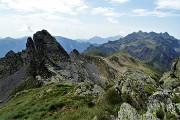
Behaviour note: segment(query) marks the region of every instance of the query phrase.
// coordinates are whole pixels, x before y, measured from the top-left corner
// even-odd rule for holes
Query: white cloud
[[[17,11],[26,12],[40,11],[52,13],[58,12],[59,13],[66,13],[74,15],[81,11],[82,10],[88,8],[84,1],[80,0],[1,0],[0,5],[1,8],[8,9],[13,9]]]
[[[115,9],[111,8],[101,7],[96,7],[98,8],[93,8],[92,10],[92,14],[101,14],[101,15],[110,17],[114,16],[118,16],[118,13],[113,10]]]
[[[34,31],[32,27],[27,25],[28,24],[24,24],[18,31],[23,32],[34,32]]]
[[[167,9],[180,10],[180,0],[156,0],[155,4],[157,5],[156,9]]]
[[[115,18],[108,17],[107,20],[111,23],[115,23],[113,24],[119,23],[118,20],[114,19]]]
[[[128,2],[130,0],[109,0],[109,2],[113,3],[117,3],[122,4]]]
[[[123,36],[127,36],[125,35],[129,34],[124,31],[119,31],[119,34]]]
[[[147,9],[135,9],[131,12],[138,13],[143,13],[147,12]]]
[[[83,34],[77,34],[80,33],[85,30],[82,30],[81,32],[81,27],[85,27],[84,23],[80,22],[75,16],[69,17],[71,16],[66,17],[62,17],[50,14],[51,13],[42,13],[44,14],[39,13],[36,14],[28,14],[24,16],[22,15],[13,14],[11,15],[1,15],[0,13],[0,18],[3,18],[1,19],[0,20],[0,32],[0,36],[7,37],[7,36],[16,37],[20,37],[24,36],[31,35],[35,32],[40,30],[44,29],[48,30],[51,34],[56,35],[69,36],[71,37],[80,36]]]
[[[134,9],[132,12],[131,14],[130,12],[131,16],[148,16],[163,17],[176,16],[180,16],[179,15],[174,13],[168,12],[164,12],[157,10],[149,11],[151,10],[143,9]]]
[[[48,13],[42,13],[38,14],[39,13],[35,14],[30,14],[24,17],[28,22],[28,19],[33,19],[31,18],[36,19],[40,19],[45,21],[49,21],[54,22],[52,21],[56,22],[54,21],[59,22],[63,22],[75,24],[79,24],[81,22],[79,21],[81,20],[70,17],[63,17],[59,15],[56,15]]]
[[[113,8],[101,7],[96,7],[98,8],[93,8],[92,10],[92,14],[96,14],[94,15],[99,14],[101,14],[99,15],[105,16],[110,23],[117,23],[119,22],[115,19],[117,18],[121,15],[120,14],[116,12],[115,12]]]

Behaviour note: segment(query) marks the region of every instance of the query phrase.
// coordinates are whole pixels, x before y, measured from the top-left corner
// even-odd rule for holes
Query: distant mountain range
[[[96,46],[106,42],[111,41],[117,40],[121,37],[123,36],[117,36],[105,38],[97,37],[97,36],[92,38],[88,40],[89,39],[85,40],[74,40],[67,38],[59,36],[55,36],[55,37],[60,44],[62,45],[65,50],[69,53],[74,49],[76,49],[80,52],[82,52],[86,49],[92,44],[94,44],[94,46]],[[26,48],[25,44],[28,37],[16,38],[17,39],[8,37],[6,38],[0,38],[0,57],[4,57],[7,52],[11,50],[15,51],[13,52],[19,52]]]
[[[119,40],[115,41],[110,41],[97,47],[96,47],[92,45],[90,47],[89,46],[85,52],[89,52],[98,51],[102,52],[105,55],[109,55],[115,53],[119,51],[125,51],[127,52],[134,57],[138,59],[154,66],[154,67],[163,71],[168,69],[169,68],[172,61],[180,56],[180,45],[178,40],[172,36],[170,36],[167,32],[163,33],[159,33],[151,32],[149,33],[140,31],[138,32],[134,32]]]
[[[81,53],[82,52],[90,46],[90,43],[85,41],[83,42],[81,42],[67,38],[59,36],[55,36],[56,40],[62,45],[65,50],[69,53],[74,49],[76,49]]]
[[[79,39],[76,41],[86,41],[92,44],[103,44],[109,42],[107,41],[112,41],[119,40],[119,39],[124,37],[120,35],[119,35],[115,36],[111,36],[106,38],[104,38],[97,36],[94,37],[89,39],[90,40],[86,39]]]
[[[6,38],[4,38],[0,39],[0,57],[4,57],[6,53],[10,51],[11,50],[16,51],[14,52],[23,51],[21,50],[25,49],[26,45],[27,37],[19,38],[16,39],[8,37]]]

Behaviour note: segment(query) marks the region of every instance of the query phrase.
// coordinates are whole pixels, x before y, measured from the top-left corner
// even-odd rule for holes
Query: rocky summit
[[[159,71],[152,66],[157,63],[160,66],[156,60],[153,64],[146,64],[132,57],[129,52],[121,51],[105,56],[99,51],[94,51],[82,53],[74,49],[69,55],[65,50],[47,30],[43,30],[35,33],[31,39],[31,37],[27,38],[26,49],[21,52],[16,53],[12,51],[8,52],[5,57],[0,59],[0,119],[4,120],[15,119],[19,120],[24,119],[30,120],[29,119],[76,120],[162,120],[180,120],[180,59],[178,58],[173,60],[171,71],[167,72],[162,75],[162,71]],[[134,43],[133,51],[135,51],[138,45],[137,41],[141,40],[140,44],[148,46],[149,44],[153,44],[147,48],[148,50],[141,49],[146,53],[150,53],[157,48],[163,49],[163,55],[158,57],[165,58],[167,48],[172,55],[171,60],[175,57],[174,53],[178,51],[178,45],[176,45],[176,39],[170,36],[166,33],[159,35],[155,33],[145,33],[141,32],[131,34],[115,42],[122,43],[130,41]],[[109,44],[114,45],[114,42],[108,42],[108,44],[104,44],[107,48]],[[173,44],[176,49],[171,49],[171,44]],[[163,41],[163,47],[158,43]],[[147,56],[142,56],[142,58],[148,59]],[[154,42],[156,42],[157,46],[153,46]],[[161,51],[154,55],[158,56]],[[162,64],[168,67],[169,61],[168,64]],[[124,44],[118,44],[122,47]],[[166,58],[164,62],[167,63]],[[166,44],[168,40],[169,44]],[[97,49],[95,46],[93,49]],[[129,46],[124,46],[126,48]]]

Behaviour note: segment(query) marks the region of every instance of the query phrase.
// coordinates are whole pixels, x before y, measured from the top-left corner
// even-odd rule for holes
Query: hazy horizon
[[[80,40],[84,41],[85,40],[89,40],[95,37],[105,38],[105,39],[110,37],[114,37],[118,36],[125,37],[129,34],[131,34],[132,33],[128,33],[128,34],[123,36],[124,35],[117,35],[103,36],[96,35],[89,38],[71,38],[67,36],[59,35],[51,35],[53,36],[57,37],[55,36],[59,37],[57,36],[63,37],[69,39],[76,40]],[[33,35],[34,34],[36,33],[31,33],[33,34],[31,35],[29,35],[18,37],[10,37],[12,36],[2,37],[0,35],[0,39],[10,38],[17,39],[21,39],[27,37],[33,37]],[[162,34],[166,32],[158,32],[160,33],[153,31],[148,31],[150,32],[144,31],[141,32],[148,32],[146,33],[153,32],[158,33],[158,34],[162,33]],[[167,32],[169,35],[174,37],[178,40],[180,40],[180,38],[176,38],[176,37],[172,35]],[[137,30],[139,31],[135,31],[133,32],[138,32],[142,30]],[[40,31],[42,30],[37,30]]]

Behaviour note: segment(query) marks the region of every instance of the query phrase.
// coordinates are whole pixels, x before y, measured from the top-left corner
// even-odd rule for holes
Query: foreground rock
[[[173,63],[172,70],[171,71],[164,74],[160,81],[162,83],[162,87],[165,89],[171,89],[172,90],[178,88],[180,85],[180,58],[178,59],[176,59]]]
[[[116,88],[119,92],[123,100],[123,101],[127,102],[132,105],[137,109],[142,109],[146,107],[146,103],[148,99],[148,97],[158,90],[158,86],[156,85],[156,81],[150,77],[146,75],[142,72],[134,70],[128,70],[124,75],[123,79],[119,81],[118,86],[117,84]]]
[[[119,110],[118,115],[119,120],[140,120],[140,116],[135,108],[131,106],[131,105],[127,103],[123,103],[120,108],[120,112]]]
[[[180,91],[179,66],[180,60],[178,59],[174,61],[172,68],[173,68],[171,72],[165,73],[161,80],[160,81],[161,87],[154,83],[157,83],[151,79],[146,77],[142,75],[138,76],[138,74],[140,75],[140,73],[134,72],[127,75],[128,74],[125,75],[131,77],[129,78],[125,77],[126,79],[119,82],[118,86],[117,84],[117,89],[121,92],[121,96],[123,100],[124,99],[126,94],[127,98],[123,101],[129,103],[123,103],[120,108],[120,110],[118,113],[118,119],[121,120],[126,120],[124,119],[131,120],[158,120],[162,119],[167,120],[173,119],[172,120],[180,119]]]

